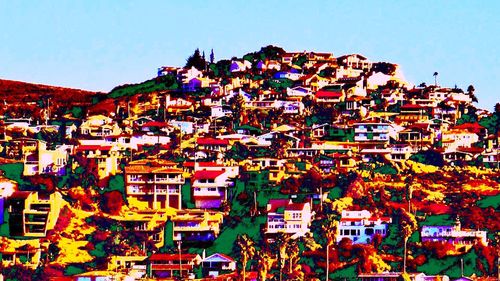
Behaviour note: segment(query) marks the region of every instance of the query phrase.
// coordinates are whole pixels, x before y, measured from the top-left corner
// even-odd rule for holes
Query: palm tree
[[[438,72],[434,72],[433,77],[434,75],[435,82],[435,86],[437,86],[437,80]]]
[[[240,251],[242,262],[242,269],[243,281],[247,280],[246,279],[246,267],[249,260],[249,259],[253,258],[255,254],[255,250],[254,241],[253,241],[245,234],[241,235],[238,235],[236,242],[237,247],[241,250]]]
[[[282,271],[284,267],[285,263],[285,261],[288,257],[287,252],[287,247],[290,240],[290,237],[286,234],[279,232],[281,233],[278,233],[274,243],[278,248],[279,269],[279,280],[282,280]]]
[[[403,272],[406,273],[407,250],[407,244],[408,240],[415,230],[418,228],[417,223],[415,218],[411,213],[407,212],[403,209],[401,209],[401,231],[403,235],[404,241],[404,247],[403,268]]]
[[[262,250],[257,253],[258,259],[259,281],[265,281],[267,278],[267,274],[276,260],[272,256],[267,250]]]
[[[289,269],[288,273],[291,274],[293,269],[293,264],[298,262],[297,261],[301,258],[299,257],[300,251],[298,244],[296,240],[291,240],[288,245],[287,248],[287,253],[289,261]]]
[[[323,232],[324,232],[327,239],[326,252],[326,279],[324,280],[328,281],[329,279],[329,273],[330,257],[329,255],[330,249],[334,244],[336,240],[337,231],[338,227],[338,220],[336,220],[334,215],[328,215],[327,219],[325,220],[326,222],[322,227]]]

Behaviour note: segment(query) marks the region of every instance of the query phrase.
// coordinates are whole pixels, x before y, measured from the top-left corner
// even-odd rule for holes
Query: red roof
[[[342,97],[343,94],[340,92],[335,92],[329,91],[321,90],[317,92],[316,91],[315,97],[318,98],[338,98]]]
[[[141,125],[141,127],[170,127],[172,126],[165,122],[152,121],[148,121],[150,122],[147,122]]]
[[[476,154],[483,152],[484,149],[479,147],[459,147],[458,146],[457,151],[462,152]]]
[[[107,151],[111,149],[111,146],[99,145],[79,145],[76,149],[76,151],[97,151],[95,150]]]
[[[353,222],[361,221],[364,219],[362,218],[341,218],[340,221]]]
[[[402,106],[401,105],[401,109],[422,109],[425,108],[417,104],[406,104]]]
[[[474,123],[464,123],[460,125],[455,126],[453,129],[457,129],[471,131],[469,132],[479,133],[480,131],[485,129],[486,128],[482,126],[476,122]]]
[[[214,162],[197,162],[199,167],[224,167],[224,165],[218,164]],[[185,162],[184,165],[186,167],[193,167],[195,166],[195,162],[191,161],[189,162]]]
[[[193,176],[194,181],[195,180],[206,179],[215,179],[219,176],[223,174],[226,171],[220,171],[222,170],[216,171],[212,171],[203,170],[199,171],[196,171]]]
[[[196,254],[186,254],[182,253],[180,256],[178,253],[174,254],[169,254],[155,253],[150,256],[149,260],[152,261],[177,261],[180,259],[184,261],[191,261],[195,259],[198,255]],[[177,265],[177,268],[179,268],[179,265]]]
[[[286,199],[270,199],[268,205],[270,205],[269,208],[268,212],[276,212],[278,208],[284,208],[284,210],[293,211],[300,211],[304,209],[306,203],[291,203],[290,200]]]
[[[277,212],[275,211],[279,208],[284,208],[287,204],[288,206],[289,200],[287,199],[270,199],[268,203],[269,207],[268,213],[269,212]]]
[[[205,138],[198,138],[197,140],[197,144],[200,145],[216,145],[227,146],[229,143],[229,141],[224,139]]]

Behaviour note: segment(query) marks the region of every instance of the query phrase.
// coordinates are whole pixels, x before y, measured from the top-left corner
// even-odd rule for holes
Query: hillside
[[[99,93],[83,90],[38,84],[17,81],[0,79],[0,95],[1,99],[8,103],[21,101],[26,102],[34,102],[40,100],[40,97],[50,97],[54,102],[58,102],[65,103],[63,102],[82,103],[91,103],[91,97]]]

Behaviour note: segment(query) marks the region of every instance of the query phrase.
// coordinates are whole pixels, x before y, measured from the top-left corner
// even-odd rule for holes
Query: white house
[[[350,238],[354,244],[363,243],[370,243],[375,235],[380,235],[384,238],[387,234],[387,224],[392,222],[392,219],[388,217],[373,217],[371,213],[367,210],[355,211],[349,211],[343,210],[338,228],[338,232],[336,237],[337,241],[335,242],[340,242],[344,238]]]
[[[461,228],[461,224],[458,216],[454,225],[448,226],[422,226],[421,232],[421,236],[422,242],[433,241],[445,242],[448,243],[462,245],[472,245],[478,242],[482,243],[484,245],[488,245],[487,238],[487,231],[473,230],[466,230]]]
[[[268,213],[266,234],[273,234],[282,233],[291,234],[293,238],[304,236],[305,234],[310,232],[309,226],[310,226],[312,214],[310,204],[308,203],[294,203],[290,200],[282,199],[271,199],[267,205],[267,211]]]

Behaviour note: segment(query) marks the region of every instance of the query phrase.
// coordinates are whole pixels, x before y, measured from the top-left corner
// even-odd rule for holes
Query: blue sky
[[[89,1],[16,1],[0,0],[0,78],[94,90],[108,91],[117,85],[143,81],[154,76],[159,65],[183,66],[187,58],[196,47],[209,53],[213,47],[217,59],[240,57],[263,46],[271,44],[280,46],[289,51],[306,50],[332,52],[338,56],[349,53],[360,53],[375,61],[387,61],[400,64],[408,80],[417,84],[421,82],[434,83],[433,72],[438,71],[438,84],[445,86],[466,88],[470,84],[475,85],[480,107],[491,110],[500,97],[496,83],[500,76],[500,15],[500,1],[283,1]]]

